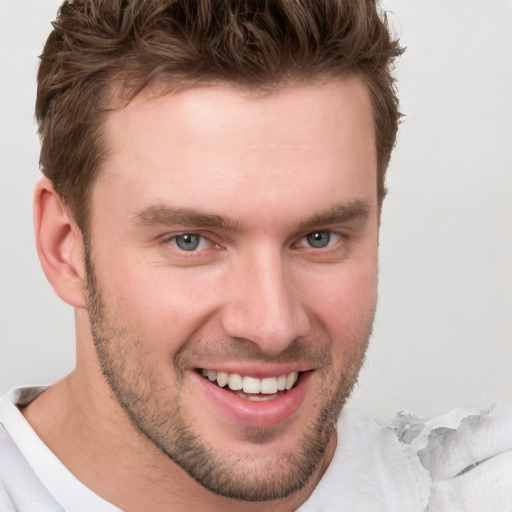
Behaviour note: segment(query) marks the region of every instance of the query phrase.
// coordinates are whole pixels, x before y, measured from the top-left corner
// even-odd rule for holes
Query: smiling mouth
[[[272,400],[284,394],[295,386],[299,377],[299,372],[292,372],[278,376],[262,378],[262,379],[250,376],[245,376],[235,373],[228,373],[221,371],[202,369],[198,372],[206,379],[220,387],[233,392],[239,397],[251,401],[261,401]]]

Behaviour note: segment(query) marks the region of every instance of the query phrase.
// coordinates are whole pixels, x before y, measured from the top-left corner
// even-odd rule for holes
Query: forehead
[[[157,203],[176,203],[180,206],[200,206],[209,211],[235,208],[235,202],[243,211],[244,201],[261,208],[273,201],[313,200],[319,193],[335,196],[331,202],[338,203],[346,191],[347,200],[373,192],[376,181],[376,156],[372,109],[367,89],[360,79],[354,77],[330,83],[294,85],[269,93],[242,90],[228,85],[198,87],[164,95],[153,95],[144,91],[127,106],[112,113],[107,120],[106,133],[109,155],[94,189],[108,188],[111,202],[113,193],[131,203],[134,210]]]
[[[299,141],[304,134],[310,141],[313,129],[320,127],[319,136],[324,138],[326,129],[339,134],[348,133],[348,124],[361,126],[365,124],[369,117],[373,117],[368,90],[362,79],[356,76],[348,76],[338,80],[307,83],[298,82],[267,89],[244,87],[229,83],[207,82],[203,85],[179,88],[167,94],[165,85],[145,89],[126,105],[113,111],[109,117],[107,127],[114,149],[120,149],[116,134],[136,126],[141,131],[163,121],[170,121],[167,127],[178,126],[184,138],[191,134],[200,144],[199,131],[208,136],[221,136],[227,127],[243,128],[233,139],[233,133],[227,134],[235,142],[249,132],[251,136],[262,135],[271,140],[284,125],[292,143]],[[122,136],[126,140],[127,132]],[[228,142],[226,136],[222,142]]]

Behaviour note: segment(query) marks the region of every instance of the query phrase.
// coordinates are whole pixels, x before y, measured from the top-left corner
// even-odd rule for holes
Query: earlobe
[[[86,307],[83,285],[85,277],[83,241],[81,233],[61,199],[54,189],[50,180],[43,178],[37,184],[34,197],[34,222],[36,242],[39,257],[44,273],[58,295],[67,303],[78,308]]]

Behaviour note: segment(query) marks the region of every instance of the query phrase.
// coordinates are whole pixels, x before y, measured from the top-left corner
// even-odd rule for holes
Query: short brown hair
[[[378,175],[377,188],[380,201],[385,196],[385,174],[395,141],[399,118],[398,105],[391,69],[394,60],[401,52],[398,42],[391,37],[384,17],[379,15],[375,0],[74,0],[63,3],[44,48],[39,69],[36,112],[42,144],[40,160],[41,168],[70,209],[82,230],[86,229],[90,190],[107,152],[102,134],[105,117],[114,106],[114,92],[123,90],[128,100],[154,82],[170,85],[170,89],[211,82],[227,82],[250,88],[272,89],[297,80],[330,80],[357,73],[365,80],[372,101],[377,144]]]

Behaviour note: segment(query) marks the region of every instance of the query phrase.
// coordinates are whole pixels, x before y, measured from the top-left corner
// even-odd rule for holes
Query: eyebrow
[[[135,215],[137,223],[141,225],[150,227],[160,225],[173,225],[177,224],[189,227],[211,227],[220,228],[235,232],[239,232],[244,230],[244,226],[240,223],[221,216],[216,214],[203,213],[193,209],[187,208],[171,206],[164,204],[147,207]]]
[[[161,204],[148,207],[135,214],[137,224],[149,227],[161,225],[179,225],[198,228],[200,227],[219,228],[234,232],[241,232],[247,229],[245,224],[216,214],[203,213],[194,209],[173,206],[165,204]],[[333,206],[322,212],[300,220],[297,224],[298,230],[306,230],[321,226],[346,222],[358,219],[365,219],[370,215],[371,207],[369,203],[359,199],[348,203]]]
[[[348,203],[333,206],[325,211],[302,220],[298,225],[300,230],[305,230],[327,225],[332,224],[337,224],[357,220],[363,220],[368,218],[371,211],[371,204],[361,199],[357,199]]]

